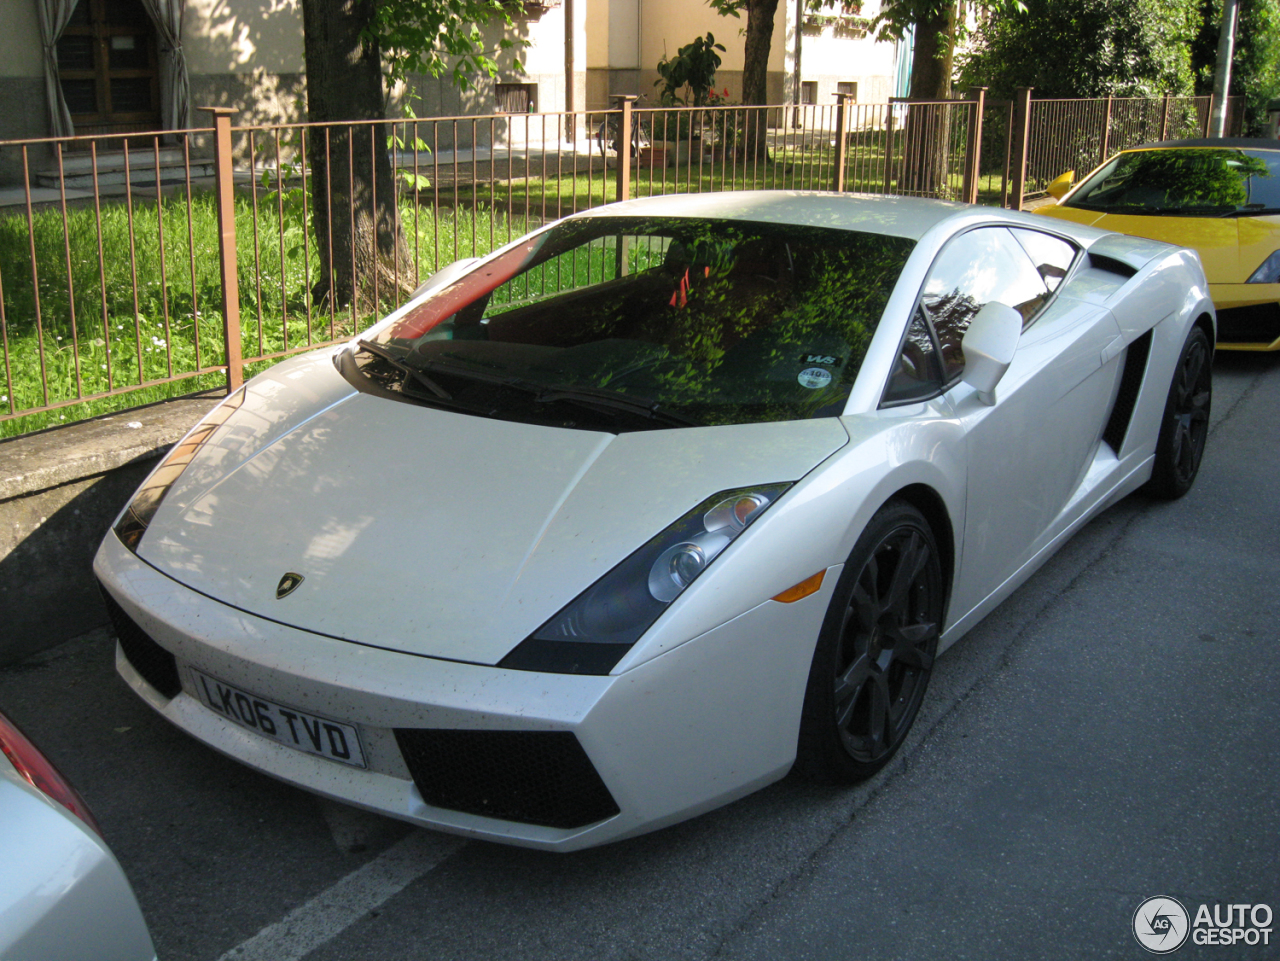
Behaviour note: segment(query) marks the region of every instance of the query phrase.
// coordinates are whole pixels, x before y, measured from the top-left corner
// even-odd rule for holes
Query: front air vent
[[[395,729],[395,737],[415,784],[427,805],[509,821],[566,829],[585,826],[620,813],[617,805],[572,731],[499,731],[431,729]]]
[[[140,628],[106,590],[102,588],[101,592],[122,650],[126,658],[142,678],[164,697],[172,699],[182,690],[175,657],[158,644]]]
[[[1280,304],[1274,302],[1243,307],[1221,309],[1217,311],[1218,328],[1217,339],[1219,343],[1246,344],[1269,344],[1280,337]]]

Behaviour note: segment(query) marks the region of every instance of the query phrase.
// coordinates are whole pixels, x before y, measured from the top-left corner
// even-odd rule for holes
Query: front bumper
[[[571,851],[635,835],[711,810],[783,776],[794,761],[800,714],[813,646],[837,578],[832,571],[820,592],[791,605],[767,601],[718,627],[624,673],[608,677],[541,674],[414,656],[318,635],[243,612],[196,593],[144,563],[108,533],[93,565],[103,588],[142,632],[175,658],[179,691],[170,698],[147,681],[118,647],[117,668],[126,681],[163,716],[208,745],[263,772],[316,793],[420,825],[462,835],[544,849]],[[396,730],[571,732],[615,803],[618,812],[586,826],[564,828],[506,820],[427,804],[397,743]],[[205,707],[197,695],[192,668],[276,702],[358,726],[368,762],[365,771],[294,750],[233,723]]]

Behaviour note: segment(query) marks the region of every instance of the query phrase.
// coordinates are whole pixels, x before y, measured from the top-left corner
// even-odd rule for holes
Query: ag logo
[[[303,576],[294,572],[287,572],[280,580],[277,586],[276,593],[277,599],[281,599],[287,596],[295,590],[304,580]]]
[[[1187,939],[1189,931],[1189,916],[1182,904],[1173,898],[1161,896],[1149,898],[1140,904],[1134,914],[1132,924],[1134,936],[1142,947],[1153,954],[1169,954],[1181,947]]]

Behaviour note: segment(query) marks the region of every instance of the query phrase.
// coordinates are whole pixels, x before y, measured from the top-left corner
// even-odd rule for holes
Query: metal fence
[[[1110,97],[1093,100],[1031,100],[1027,90],[1021,107],[1027,117],[1023,198],[1043,193],[1050,182],[1070,169],[1083,176],[1116,152],[1150,142],[1208,136],[1212,97],[1166,97],[1159,99],[1121,98]],[[1226,136],[1237,136],[1243,125],[1244,97],[1230,98]]]
[[[544,223],[616,199],[721,190],[829,190],[934,197],[1014,206],[1066,169],[1088,170],[1110,152],[1145,140],[1203,130],[1209,99],[1042,101],[991,102],[979,91],[968,100],[859,104],[840,94],[835,104],[777,107],[637,108],[632,97],[605,111],[235,127],[228,109],[214,109],[212,127],[125,137],[123,150],[107,151],[104,136],[0,143],[22,167],[21,203],[0,210],[0,437],[198,390],[235,388],[244,377],[286,356],[344,339],[402,303],[430,273],[461,257],[481,255]]]

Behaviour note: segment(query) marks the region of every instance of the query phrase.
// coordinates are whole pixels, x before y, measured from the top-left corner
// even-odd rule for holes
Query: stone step
[[[187,174],[182,148],[162,147],[159,152],[159,167],[154,149],[130,150],[128,156],[128,182],[136,186],[155,186],[158,171],[161,185],[185,182]],[[92,190],[94,183],[94,167],[92,155],[77,153],[64,154],[62,165],[62,182],[68,190]],[[97,157],[97,181],[100,187],[125,185],[126,179],[126,164],[124,151],[100,152]],[[52,165],[37,172],[36,181],[40,186],[57,189],[60,181],[58,165]],[[190,175],[194,179],[213,176],[214,166],[212,160],[191,160]]]

